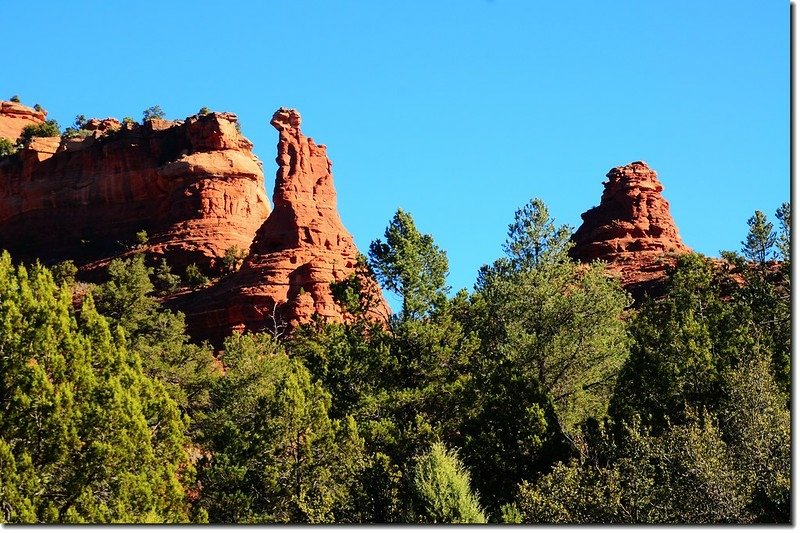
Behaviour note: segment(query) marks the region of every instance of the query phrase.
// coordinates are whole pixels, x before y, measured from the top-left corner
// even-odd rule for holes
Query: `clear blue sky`
[[[0,99],[18,94],[26,104],[41,103],[64,128],[78,115],[141,118],[142,109],[158,103],[170,118],[183,118],[203,107],[236,112],[264,165],[269,195],[274,184],[276,132],[267,124],[274,110],[283,105],[301,110],[304,132],[330,148],[342,219],[363,252],[380,235],[398,206],[411,212],[420,228],[449,253],[452,287],[473,287],[478,267],[497,258],[515,209],[533,197],[543,198],[558,222],[578,226],[581,213],[599,202],[605,173],[612,167],[643,159],[658,172],[683,239],[696,250],[714,256],[722,249],[739,249],[748,218],[757,208],[772,216],[781,202],[789,200],[789,3],[784,1],[644,0],[573,0],[569,2],[524,0],[283,1],[215,2],[202,1],[68,2],[4,2],[0,8],[6,51],[0,76]]]

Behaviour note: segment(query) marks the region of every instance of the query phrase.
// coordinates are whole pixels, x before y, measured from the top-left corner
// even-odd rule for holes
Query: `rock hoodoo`
[[[87,270],[92,270],[92,262],[123,254],[136,242],[136,233],[145,229],[149,238],[146,245],[135,251],[147,253],[151,259],[164,256],[178,273],[191,262],[208,269],[233,246],[248,251],[254,235],[271,211],[264,187],[261,164],[251,150],[253,145],[237,131],[237,116],[229,112],[190,116],[184,121],[150,120],[141,125],[133,123],[122,124],[114,119],[93,119],[87,122],[82,136],[73,139],[35,138],[16,154],[0,159],[0,248],[9,250],[16,259],[39,259],[49,263],[70,258]],[[0,114],[0,130],[18,123]]]
[[[669,204],[661,194],[663,187],[654,171],[641,160],[609,170],[599,206],[594,207],[581,215],[583,222],[571,238],[575,244],[572,253],[574,258],[587,262],[599,259],[608,263],[608,270],[619,276],[624,286],[636,294],[664,278],[667,268],[673,264],[677,255],[691,251],[682,241],[669,210]]]
[[[192,331],[201,331],[213,338],[238,330],[272,330],[282,324],[289,327],[310,320],[314,314],[329,320],[340,321],[345,319],[345,313],[332,297],[330,283],[345,280],[356,272],[359,253],[351,236],[342,224],[337,208],[330,161],[324,145],[318,145],[300,131],[301,118],[297,110],[280,108],[270,122],[279,132],[276,181],[273,200],[274,210],[258,232],[247,257],[239,270],[185,303],[176,302],[185,313]],[[362,284],[374,297],[376,304],[372,311],[377,319],[388,318],[389,311],[374,280],[361,278]]]
[[[44,123],[47,112],[43,110],[39,110],[29,107],[17,102],[4,101],[0,101],[0,138],[5,138],[13,142],[17,140],[25,126]]]

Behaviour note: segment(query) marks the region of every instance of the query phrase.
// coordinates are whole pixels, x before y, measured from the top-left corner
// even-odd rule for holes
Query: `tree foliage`
[[[123,329],[111,330],[106,320],[98,314],[90,297],[85,301],[79,315],[71,311],[71,293],[66,286],[57,287],[48,271],[38,266],[14,268],[7,253],[0,257],[0,381],[0,501],[12,522],[180,522],[187,520],[187,503],[184,488],[190,470],[186,453],[185,422],[161,383],[143,374],[138,356],[127,349]]]
[[[24,127],[17,141],[17,145],[23,146],[28,144],[33,137],[57,137],[61,134],[58,122],[54,120],[49,120],[42,123],[29,125]]]
[[[476,497],[472,492],[470,485],[470,474],[464,467],[455,452],[448,450],[442,443],[435,443],[429,452],[419,457],[415,465],[412,481],[414,494],[416,499],[414,521],[425,523],[485,523],[486,520]]]

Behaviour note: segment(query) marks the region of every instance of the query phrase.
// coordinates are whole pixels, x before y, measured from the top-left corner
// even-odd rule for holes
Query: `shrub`
[[[10,101],[16,103],[20,103],[20,99],[18,95],[13,95],[10,99]]]
[[[60,129],[56,120],[49,120],[40,124],[38,124],[25,126],[17,142],[18,144],[25,145],[34,137],[55,137],[60,136]]]
[[[75,280],[75,275],[77,274],[78,270],[76,266],[72,260],[67,260],[54,265],[51,270],[55,283],[59,285],[64,284],[70,286],[74,284]]]
[[[16,147],[14,143],[10,140],[4,137],[0,137],[0,157],[10,156],[16,152]]]
[[[198,114],[201,115],[206,115],[210,113],[211,112],[209,108],[207,107],[203,107],[199,110]]]
[[[166,260],[163,257],[155,271],[153,283],[159,295],[163,295],[170,294],[176,291],[180,285],[181,280],[179,276],[171,272],[171,269]]]
[[[37,103],[34,106],[34,110],[41,112],[43,109],[41,105]]]
[[[185,278],[188,285],[192,290],[196,290],[196,289],[205,285],[209,283],[208,277],[204,275],[196,264],[192,263],[186,267],[186,274]]]
[[[235,245],[225,250],[225,253],[221,261],[222,265],[222,270],[224,274],[233,273],[240,267],[241,263],[247,255],[247,253],[239,248]]]
[[[149,238],[147,233],[146,230],[141,230],[136,233],[136,242],[138,246],[143,246],[147,244],[148,238]]]
[[[161,109],[159,105],[155,105],[144,110],[143,115],[143,121],[146,121],[154,119],[165,119],[165,112]]]
[[[134,124],[137,122],[131,117],[127,116],[122,119],[122,124],[126,125],[129,124]]]

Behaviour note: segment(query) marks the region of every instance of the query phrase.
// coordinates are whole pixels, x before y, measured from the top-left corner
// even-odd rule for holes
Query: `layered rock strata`
[[[136,233],[145,230],[150,239],[134,251],[147,253],[152,260],[164,256],[178,272],[192,262],[210,271],[230,247],[248,250],[256,232],[271,211],[264,187],[261,164],[252,152],[252,144],[238,132],[236,115],[229,113],[210,113],[189,117],[184,121],[150,120],[141,125],[133,123],[121,124],[115,119],[92,119],[84,127],[83,136],[73,139],[35,138],[16,154],[0,159],[0,247],[23,259],[40,259],[49,263],[69,258],[91,271],[93,261],[122,254],[136,245]],[[7,125],[7,118],[0,115],[0,126]]]
[[[38,110],[24,105],[20,103],[7,101],[0,101],[0,138],[5,138],[13,142],[17,140],[25,127],[29,125],[35,125],[45,122],[47,112],[43,110]]]
[[[248,256],[240,269],[195,297],[176,302],[185,313],[192,332],[202,332],[208,337],[219,338],[233,331],[267,331],[279,333],[298,324],[310,321],[314,315],[337,322],[347,319],[346,313],[333,299],[329,284],[346,280],[357,271],[359,253],[351,236],[342,224],[337,208],[331,165],[324,145],[318,145],[300,131],[301,117],[296,110],[280,108],[270,122],[279,132],[276,181],[273,199],[274,209],[257,234]],[[378,320],[389,318],[389,311],[373,279],[361,275],[361,286],[374,298],[374,305],[370,312]]]
[[[581,215],[583,222],[572,237],[575,245],[571,253],[573,257],[584,262],[599,260],[606,262],[608,271],[619,277],[623,285],[636,295],[653,287],[665,278],[667,269],[674,264],[677,256],[691,251],[682,241],[669,209],[669,204],[662,194],[663,187],[654,171],[640,160],[624,166],[613,168],[608,172],[600,204]]]

